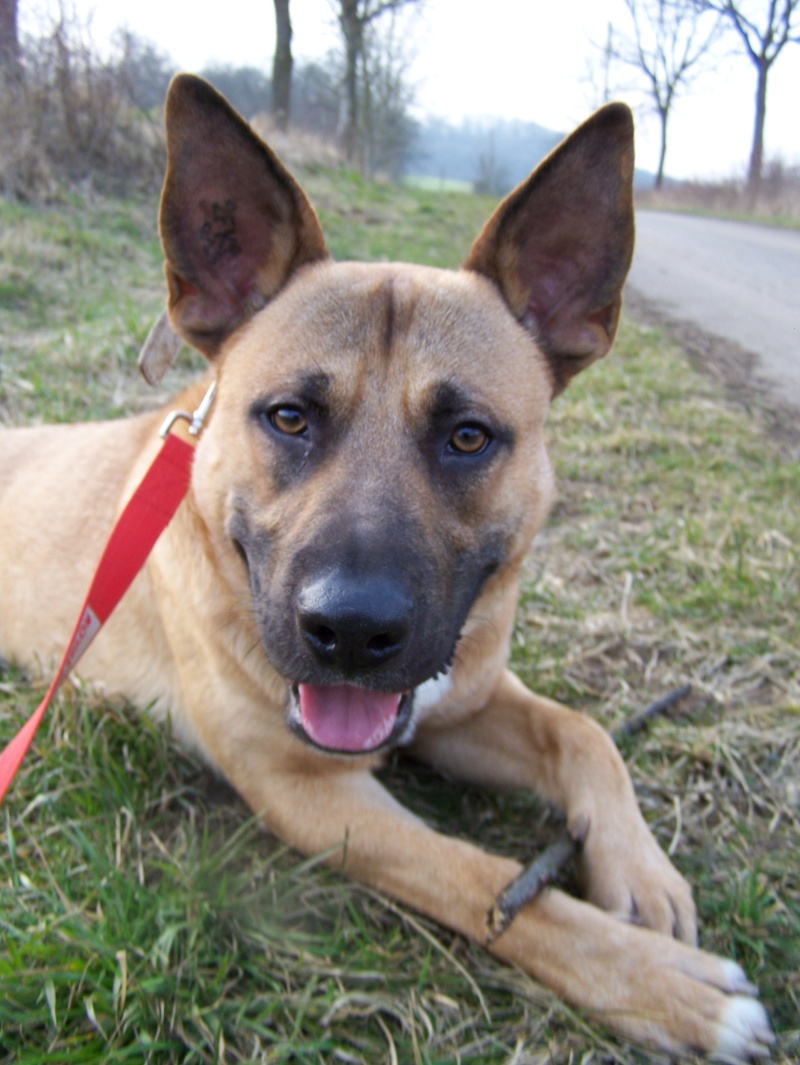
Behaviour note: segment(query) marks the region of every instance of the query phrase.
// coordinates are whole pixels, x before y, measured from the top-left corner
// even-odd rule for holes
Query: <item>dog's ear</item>
[[[464,267],[489,277],[500,289],[514,315],[534,336],[550,361],[556,394],[561,391],[575,373],[606,354],[614,339],[621,306],[621,290],[632,258],[634,229],[632,198],[633,160],[633,125],[630,111],[624,104],[610,104],[599,110],[562,143],[497,208],[473,246]]]
[[[190,75],[179,75],[171,83],[166,102],[167,170],[161,202],[160,227],[168,289],[168,308],[172,325],[187,341],[211,358],[227,335],[273,297],[300,266],[328,256],[318,219],[301,189],[279,160],[244,121],[206,81]]]

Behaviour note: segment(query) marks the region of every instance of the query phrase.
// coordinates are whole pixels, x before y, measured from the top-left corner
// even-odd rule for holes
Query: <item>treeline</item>
[[[525,178],[536,164],[562,139],[560,134],[534,123],[515,120],[468,120],[456,125],[440,119],[430,119],[421,125],[418,131],[413,160],[413,172],[427,177],[456,180],[473,186],[476,191],[502,195]]]
[[[45,34],[21,41],[14,67],[4,69],[0,97],[0,180],[5,196],[26,200],[51,198],[65,187],[90,184],[104,192],[125,194],[152,187],[163,173],[164,147],[159,117],[154,110],[173,71],[167,59],[152,46],[127,33],[118,33],[109,56],[101,57],[82,24],[61,17]]]
[[[336,76],[330,65],[310,62],[296,66],[293,77],[292,126],[332,139],[336,137],[339,113]],[[272,80],[265,72],[255,67],[236,67],[228,65],[214,65],[199,72],[217,88],[238,111],[249,120],[258,115],[268,112],[272,98]]]
[[[173,60],[156,46],[126,31],[117,32],[105,54],[95,46],[86,25],[63,14],[39,36],[20,40],[11,63],[0,64],[0,190],[7,197],[25,200],[50,199],[67,187],[89,187],[105,194],[126,195],[153,191],[162,181],[165,159],[161,111],[169,82],[177,69]],[[368,173],[382,172],[398,178],[403,173],[413,150],[417,127],[407,111],[410,100],[397,84],[397,68],[390,53],[373,45],[371,81],[361,111],[361,125],[366,131],[360,146],[359,165]],[[333,141],[339,136],[342,108],[342,60],[333,53],[323,61],[295,64],[292,80],[292,126]],[[215,66],[199,72],[216,86],[247,119],[271,111],[272,77],[256,67]]]

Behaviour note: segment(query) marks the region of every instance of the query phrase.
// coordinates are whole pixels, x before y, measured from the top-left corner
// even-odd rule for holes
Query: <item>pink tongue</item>
[[[299,689],[299,707],[303,728],[311,740],[320,746],[333,750],[351,752],[366,752],[374,749],[387,739],[397,718],[401,695],[370,691],[346,685],[324,686],[300,684]]]

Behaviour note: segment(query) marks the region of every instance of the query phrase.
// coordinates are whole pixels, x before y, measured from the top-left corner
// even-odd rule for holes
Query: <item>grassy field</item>
[[[623,1044],[484,952],[411,912],[296,856],[259,831],[235,796],[137,715],[74,684],[51,711],[0,815],[0,1063],[79,1062],[496,1063],[500,1065],[664,1061]],[[612,728],[664,693],[688,681],[692,694],[624,748],[646,818],[696,890],[704,946],[740,961],[761,991],[779,1037],[773,1060],[783,1065],[800,1060],[800,646],[798,437],[775,437],[758,408],[727,399],[662,333],[626,320],[613,355],[580,378],[554,407],[549,430],[560,483],[559,501],[527,564],[514,645],[514,667],[533,688],[581,708]],[[163,299],[154,205],[73,201],[48,210],[0,205],[0,423],[121,416],[163,400],[138,380],[135,355]],[[337,256],[457,265],[492,205],[474,197],[368,185],[352,176],[316,171],[306,178]],[[553,830],[549,812],[527,795],[501,796],[447,785],[419,767],[391,764],[387,784],[434,824],[525,860]],[[0,741],[7,741],[41,696],[41,687],[7,666],[0,677]],[[166,384],[175,389],[201,362],[187,353]]]

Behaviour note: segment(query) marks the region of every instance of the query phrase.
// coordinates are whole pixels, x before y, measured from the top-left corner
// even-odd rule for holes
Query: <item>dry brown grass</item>
[[[742,178],[732,177],[723,181],[687,181],[671,184],[659,191],[649,191],[638,194],[637,201],[643,206],[733,217],[737,217],[794,227],[800,226],[800,167],[789,167],[777,160],[766,165],[758,200],[754,207]]]
[[[294,128],[284,131],[279,130],[271,116],[265,113],[259,113],[250,120],[250,124],[258,135],[267,142],[286,164],[292,168],[316,169],[322,167],[336,167],[343,164],[343,156],[331,139],[315,133]]]

